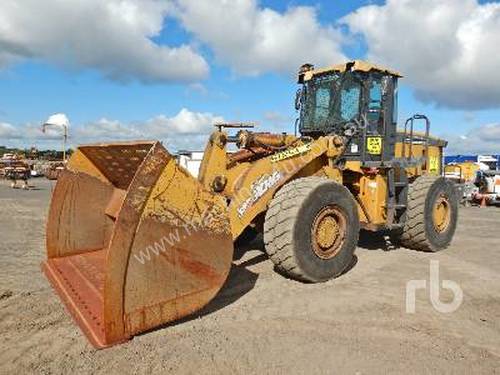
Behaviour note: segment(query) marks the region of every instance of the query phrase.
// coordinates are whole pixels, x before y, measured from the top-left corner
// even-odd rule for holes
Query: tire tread
[[[419,176],[414,182],[409,185],[407,205],[407,217],[400,239],[401,244],[405,247],[416,250],[425,251],[434,251],[433,247],[426,235],[425,230],[426,198],[431,187],[437,179],[437,177],[431,176]]]

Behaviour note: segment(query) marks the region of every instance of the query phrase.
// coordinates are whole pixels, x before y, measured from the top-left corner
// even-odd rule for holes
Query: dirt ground
[[[94,350],[76,327],[40,271],[40,263],[44,257],[44,222],[53,183],[39,179],[31,181],[37,188],[29,191],[11,190],[4,181],[0,181],[0,373],[148,373],[159,371],[181,373],[312,373],[383,374],[390,373],[485,374],[500,373],[500,208],[461,208],[459,225],[453,245],[444,252],[433,254],[393,248],[380,236],[363,233],[357,252],[358,261],[349,272],[337,279],[323,284],[304,284],[286,279],[273,271],[272,264],[260,250],[263,245],[257,241],[246,249],[239,249],[228,281],[216,299],[199,314],[183,322],[154,330],[117,347],[99,351]],[[448,279],[458,284],[463,292],[463,304],[453,313],[442,313],[435,310],[430,302],[429,291],[417,291],[415,315],[405,312],[406,283],[411,280],[429,280],[429,260],[439,260],[441,280]],[[450,291],[442,290],[441,299],[444,303],[453,299]]]

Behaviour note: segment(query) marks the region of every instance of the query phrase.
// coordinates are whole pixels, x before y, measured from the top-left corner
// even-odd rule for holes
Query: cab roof
[[[337,72],[342,73],[346,71],[352,71],[369,72],[374,71],[379,72],[384,74],[388,74],[399,78],[404,77],[398,72],[366,61],[360,60],[354,60],[348,62],[327,67],[326,68],[316,69],[311,65],[304,65],[299,73],[299,81],[301,75],[303,81],[307,81],[311,79],[316,75],[328,73],[333,72]]]

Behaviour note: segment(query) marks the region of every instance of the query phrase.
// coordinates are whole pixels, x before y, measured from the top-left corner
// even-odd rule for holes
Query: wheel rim
[[[436,201],[434,205],[433,212],[433,217],[434,227],[437,233],[441,233],[445,232],[448,228],[451,220],[451,209],[449,201],[447,197],[442,194]]]
[[[322,259],[330,259],[337,255],[344,243],[347,225],[346,224],[347,221],[344,213],[336,206],[327,206],[318,213],[315,218],[311,229],[312,247],[315,254]]]

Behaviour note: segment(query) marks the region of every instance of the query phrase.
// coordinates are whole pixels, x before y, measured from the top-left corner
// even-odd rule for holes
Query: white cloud
[[[172,151],[183,149],[202,149],[207,141],[209,133],[214,129],[213,124],[224,121],[223,117],[214,115],[210,113],[196,112],[183,108],[174,116],[170,117],[162,114],[145,121],[140,121],[125,123],[115,120],[111,120],[104,118],[80,126],[71,131],[71,143],[75,145],[83,143],[88,143],[105,141],[158,139],[164,141],[167,147]]]
[[[143,122],[137,122],[125,123],[115,120],[104,118],[81,125],[69,127],[69,143],[74,146],[80,144],[107,141],[157,139],[164,141],[172,150],[185,149],[202,149],[207,141],[209,133],[214,129],[213,124],[219,122],[223,122],[225,118],[206,112],[194,112],[184,108],[174,116],[159,115]],[[7,123],[0,123],[0,144],[4,143],[27,146],[36,143],[42,148],[57,146],[62,138],[62,130],[54,127],[48,128],[46,134],[42,133],[41,128],[28,124],[17,126]]]
[[[70,130],[70,135],[73,142],[71,143],[92,142],[107,140],[105,141],[131,139],[139,139],[144,138],[143,134],[135,128],[129,125],[123,124],[119,121],[115,120],[110,120],[106,118],[102,118],[96,121],[88,123],[80,127],[76,127],[74,130]]]
[[[68,67],[81,69],[90,68],[99,70],[108,78],[121,81],[135,79],[148,82],[193,81],[206,77],[209,68],[204,58],[188,45],[172,47],[157,44],[151,39],[161,32],[164,20],[171,6],[169,0],[67,0],[63,1],[17,0],[1,0],[0,5],[0,67],[25,59],[40,59]]]
[[[224,121],[223,117],[214,115],[211,113],[206,113],[192,112],[185,108],[183,108],[178,114],[173,117],[168,117],[164,115],[157,116],[147,121],[143,126],[143,131],[150,134],[153,134],[158,137],[170,136],[177,134],[181,135],[192,134],[208,134],[214,129],[213,124]]]
[[[234,72],[247,75],[256,75],[267,72],[296,72],[301,64],[308,62],[320,65],[332,64],[346,59],[340,49],[341,35],[338,30],[330,26],[322,26],[318,20],[315,8],[303,6],[291,7],[283,14],[268,8],[260,7],[256,0],[178,0],[178,16],[185,28],[213,50],[217,59],[222,63],[230,66]]]
[[[353,32],[361,34],[364,38],[368,47],[368,58],[389,65],[407,75],[409,81],[415,89],[417,97],[423,101],[434,102],[440,105],[459,108],[476,109],[500,106],[500,76],[497,71],[500,64],[500,53],[496,50],[500,44],[500,3],[479,4],[476,0],[388,0],[384,6],[373,5],[362,7],[342,19]]]
[[[452,135],[445,137],[449,142],[446,152],[448,154],[500,154],[500,123],[493,123],[480,126],[471,130],[466,135]]]
[[[488,124],[481,127],[473,132],[479,139],[483,141],[488,142],[494,143],[496,148],[499,153],[500,151],[500,137],[500,123],[496,123],[494,124]]]
[[[0,139],[13,139],[17,137],[18,135],[16,129],[12,124],[0,122]],[[19,136],[21,135],[20,133]]]
[[[31,141],[37,139],[45,139],[47,140],[60,139],[60,130],[52,128],[48,128],[44,134],[42,131],[41,126],[36,126],[30,123],[25,124],[21,126],[15,126],[9,123],[4,122],[0,122],[0,141],[7,140],[22,140]]]
[[[197,82],[189,85],[188,85],[186,93],[187,92],[188,94],[192,93],[196,93],[202,96],[207,96],[209,93],[209,91],[206,86],[201,83]]]

